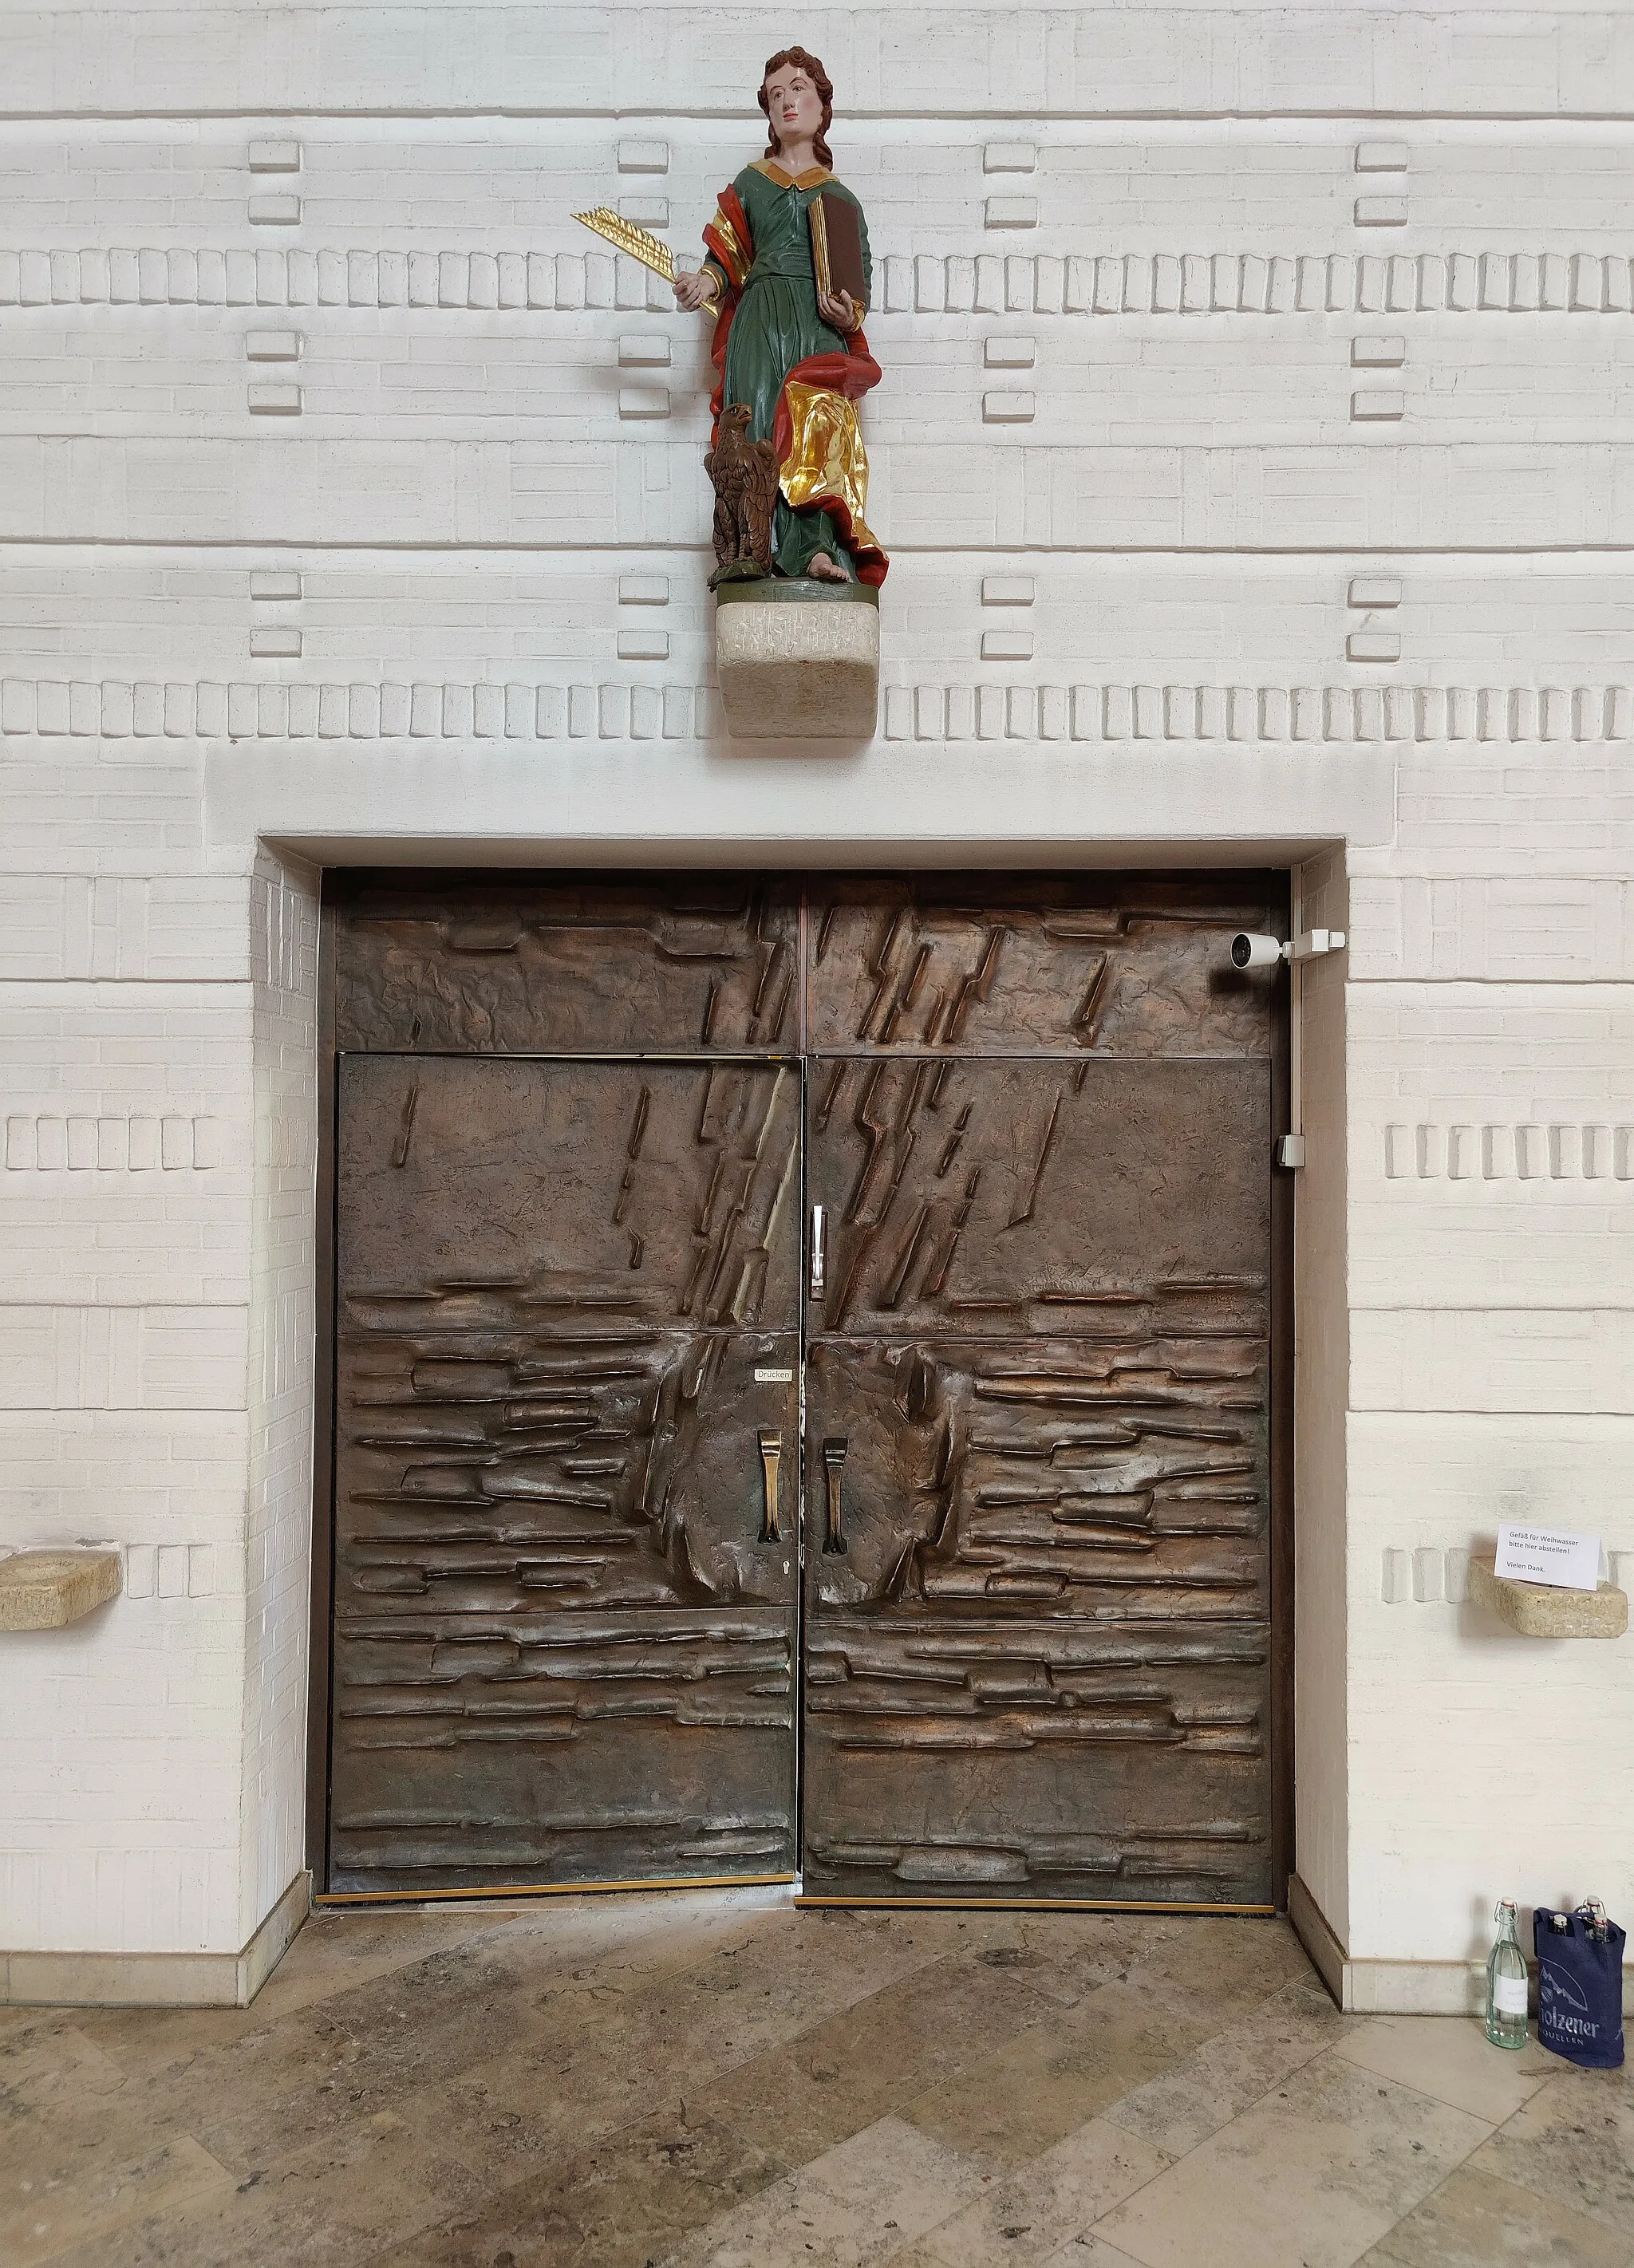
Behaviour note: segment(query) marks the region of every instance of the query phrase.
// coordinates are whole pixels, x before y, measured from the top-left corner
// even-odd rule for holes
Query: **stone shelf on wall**
[[[79,1620],[119,1594],[122,1587],[122,1566],[119,1550],[109,1549],[25,1550],[0,1559],[0,1631],[33,1631],[63,1627]]]
[[[729,733],[738,739],[871,739],[875,730],[878,708],[880,644],[877,590],[863,584],[762,578],[722,584],[717,591],[716,642],[718,684]]]
[[[1542,1638],[1616,1638],[1623,1635],[1628,1627],[1628,1600],[1624,1591],[1608,1583],[1601,1583],[1594,1593],[1532,1584],[1497,1575],[1493,1561],[1471,1558],[1468,1568],[1468,1598],[1492,1612],[1521,1635]]]

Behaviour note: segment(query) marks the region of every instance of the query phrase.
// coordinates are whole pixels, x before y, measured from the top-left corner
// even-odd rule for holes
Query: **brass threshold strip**
[[[791,1873],[640,1879],[541,1884],[524,1883],[504,1887],[476,1886],[460,1888],[342,1893],[327,1891],[313,1894],[313,1907],[383,1904],[390,1903],[428,1903],[489,1898],[546,1897],[640,1891],[788,1885],[798,1878]]]
[[[940,1910],[966,1911],[1123,1912],[1273,1918],[1281,1911],[1273,1904],[1090,1899],[965,1896],[902,1896],[798,1894],[791,1902],[796,1908]],[[325,1907],[534,1897],[553,1897],[647,1891],[788,1886],[799,1879],[794,1874],[651,1878],[560,1883],[381,1891],[313,1893],[313,1906]]]
[[[793,1902],[796,1907],[936,1910],[971,1911],[1005,1911],[1126,1913],[1130,1912],[1262,1917],[1275,1917],[1278,1910],[1270,1904],[1181,1903],[1170,1901],[964,1896],[916,1897],[797,1895]]]

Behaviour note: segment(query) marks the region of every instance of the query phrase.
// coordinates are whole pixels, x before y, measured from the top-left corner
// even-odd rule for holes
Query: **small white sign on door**
[[[1495,1572],[1498,1576],[1550,1587],[1592,1592],[1597,1590],[1601,1546],[1600,1538],[1518,1525],[1499,1524]]]

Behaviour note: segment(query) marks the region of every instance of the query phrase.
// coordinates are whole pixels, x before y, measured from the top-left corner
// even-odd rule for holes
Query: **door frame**
[[[555,880],[581,871],[636,878],[676,872],[653,864],[592,869],[564,862],[529,867],[424,867],[335,865],[320,876],[316,1024],[317,1079],[316,1253],[305,1855],[317,1904],[430,1904],[447,1899],[592,1895],[593,1889],[732,1887],[799,1880],[785,1875],[616,1885],[569,1884],[433,1891],[332,1893],[328,1888],[332,1648],[335,1535],[335,1401],[338,1094],[335,950],[342,912],[355,887],[394,879],[434,889],[439,880],[516,882],[532,873]],[[1289,1882],[1295,1872],[1295,1686],[1294,1319],[1296,1174],[1267,1160],[1270,1204],[1270,1816],[1274,1912],[1287,1914]],[[1184,1911],[1172,1902],[981,1898],[806,1898],[797,1904],[1071,1911]],[[1279,981],[1271,998],[1271,1116],[1274,1133],[1287,1128],[1292,1091],[1292,989]],[[803,1581],[799,1580],[796,1606],[795,1822],[797,1852],[803,1833]],[[803,878],[809,871],[866,877],[900,872],[884,861],[854,868],[808,867],[792,858],[775,865],[729,870]],[[1081,869],[983,862],[981,873],[1031,875]],[[1287,867],[1181,869],[1189,874],[1251,871],[1278,875],[1292,902],[1293,876]],[[802,1382],[799,1484],[803,1549],[806,1465]],[[800,985],[795,1041],[806,1079],[805,991]],[[808,1209],[804,1155],[800,1176],[801,1283]],[[800,968],[804,970],[807,911],[802,893],[797,920]],[[1136,874],[1176,871],[1142,865],[1104,870]],[[1189,1911],[1226,1913],[1231,1907],[1203,1905]],[[952,864],[938,872],[979,871]]]

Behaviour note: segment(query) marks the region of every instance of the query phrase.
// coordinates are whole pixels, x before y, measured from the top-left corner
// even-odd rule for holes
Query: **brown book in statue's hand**
[[[866,303],[860,218],[857,206],[832,191],[822,191],[813,197],[808,209],[816,285],[820,294],[849,294],[861,317]]]

